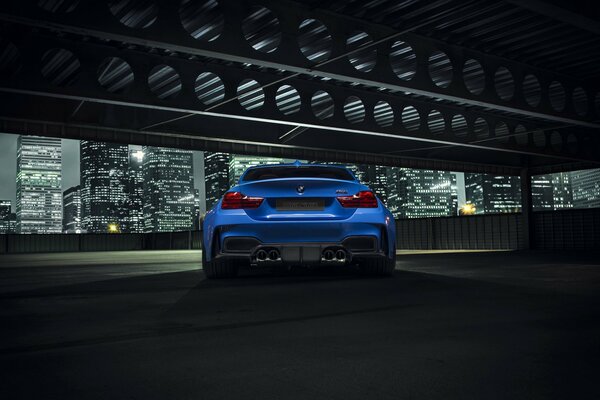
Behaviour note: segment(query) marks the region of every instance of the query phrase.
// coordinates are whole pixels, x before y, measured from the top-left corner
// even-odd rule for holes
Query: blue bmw
[[[309,267],[332,266],[358,266],[360,271],[369,275],[391,276],[395,266],[395,224],[392,214],[367,186],[361,184],[347,168],[340,166],[296,163],[289,164],[264,165],[249,168],[244,172],[236,186],[232,187],[206,215],[203,224],[203,246],[202,259],[205,275],[209,278],[223,278],[236,276],[240,266],[246,265],[255,268],[266,266],[304,266]]]

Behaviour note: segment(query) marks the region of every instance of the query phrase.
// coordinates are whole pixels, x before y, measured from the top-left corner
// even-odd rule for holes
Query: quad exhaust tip
[[[279,251],[275,250],[271,250],[270,252],[269,250],[268,256],[269,260],[274,261],[278,260],[280,257]]]
[[[346,257],[346,253],[345,251],[340,249],[336,251],[335,256],[336,260],[341,262],[345,261]]]
[[[333,250],[325,250],[323,254],[323,258],[328,261],[332,261],[334,258],[334,254]]]
[[[256,254],[256,256],[257,260],[261,261],[265,261],[267,259],[268,255],[268,253],[264,250],[259,250]]]
[[[342,263],[346,261],[347,255],[345,250],[341,249],[336,250],[334,249],[327,249],[323,251],[322,256],[322,261],[329,262],[335,262]]]

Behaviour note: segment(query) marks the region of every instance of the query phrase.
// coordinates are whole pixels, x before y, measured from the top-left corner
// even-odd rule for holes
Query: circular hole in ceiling
[[[474,125],[474,132],[477,139],[485,139],[489,137],[489,126],[486,120],[480,117],[479,117],[475,120]]]
[[[410,131],[414,131],[420,129],[420,115],[418,111],[415,107],[411,106],[406,106],[402,111],[402,123],[405,128]]]
[[[349,52],[354,51],[353,53],[348,55],[349,61],[358,71],[365,72],[371,71],[376,66],[377,51],[374,46],[360,50],[356,50],[373,42],[372,38],[365,32],[359,31],[355,31],[346,39],[346,50]]]
[[[280,44],[282,35],[280,29],[280,23],[278,19],[272,11],[262,6],[253,6],[250,13],[245,19],[242,24],[242,30],[247,41],[254,49],[261,52],[268,53],[275,51]]]
[[[436,50],[430,55],[429,60],[429,72],[431,79],[437,87],[446,88],[451,84],[453,71],[451,62],[448,56],[442,51]]]
[[[544,147],[546,146],[546,142],[547,140],[545,132],[541,130],[535,130],[532,135],[533,142],[535,146],[540,147]]]
[[[97,71],[97,78],[98,82],[103,88],[112,93],[120,93],[126,90],[134,81],[134,74],[129,64],[120,58],[114,57],[108,57],[103,60]]]
[[[515,89],[514,79],[512,73],[506,67],[500,66],[496,71],[494,78],[494,84],[496,92],[499,98],[503,100],[507,101],[513,98]]]
[[[431,110],[428,116],[428,127],[430,132],[435,135],[440,135],[444,133],[445,129],[445,121],[441,113],[436,110]]]
[[[216,0],[208,0],[204,1],[196,0],[184,0],[181,4],[179,11],[180,18],[183,28],[194,38],[203,41],[212,41],[217,39],[223,31],[224,25],[224,18],[222,13]]]
[[[473,59],[470,59],[465,62],[463,69],[463,73],[464,81],[465,85],[470,92],[477,95],[482,93],[485,87],[485,74],[483,69],[481,65],[478,61]]]
[[[391,47],[389,57],[391,67],[394,73],[402,80],[409,80],[416,74],[417,58],[411,46],[402,41],[395,41]]]
[[[332,42],[332,38],[328,31],[326,26],[321,22],[315,19],[306,19],[300,24],[299,29],[298,42],[301,52],[309,61],[317,63],[325,61],[330,57]]]
[[[555,131],[552,131],[550,135],[550,144],[552,148],[555,152],[559,152],[562,150],[563,144],[563,140],[562,136],[559,132]]]
[[[467,122],[464,116],[459,114],[453,116],[451,123],[452,130],[455,136],[463,138],[467,136],[468,132],[468,127]]]
[[[109,0],[108,5],[111,12],[122,24],[131,28],[146,28],[152,25],[156,20],[158,16],[158,7],[154,0]]]
[[[264,105],[265,97],[263,88],[260,85],[256,80],[248,79],[244,79],[239,85],[237,89],[237,93],[239,102],[246,110],[254,110],[260,108]]]
[[[552,107],[555,111],[563,111],[565,107],[565,91],[563,85],[557,81],[553,81],[549,86],[548,90],[549,96],[549,100]]]
[[[173,98],[179,94],[182,88],[181,80],[179,75],[174,68],[167,65],[162,64],[156,66],[151,70],[147,81],[150,89],[157,97],[164,100],[165,99]]]
[[[587,93],[580,87],[576,87],[573,91],[572,97],[574,109],[578,115],[583,116],[587,114],[588,110],[588,104]]]
[[[354,96],[350,96],[345,100],[344,107],[344,114],[346,118],[349,122],[353,124],[363,122],[365,117],[365,108],[363,103],[358,97]]]
[[[78,5],[80,0],[39,0],[37,3],[39,7],[49,12],[56,13],[68,13],[73,11]]]
[[[312,96],[311,101],[311,107],[315,116],[322,120],[334,116],[334,103],[332,97],[326,91],[319,90]]]
[[[195,81],[194,91],[198,99],[205,105],[210,105],[224,100],[225,94],[225,88],[224,84],[219,76],[211,72],[204,72],[199,74]]]
[[[528,135],[527,130],[522,124],[521,126],[520,124],[515,127],[514,136],[516,143],[521,146],[527,146],[529,141],[529,133]]]
[[[383,101],[378,101],[374,108],[374,118],[378,125],[382,127],[389,127],[393,125],[394,121],[394,113],[392,107],[387,102]]]
[[[19,70],[21,66],[21,63],[18,49],[14,44],[0,37],[0,79],[7,79],[13,77]]]
[[[509,141],[509,129],[506,123],[505,123],[501,121],[496,124],[494,133],[496,138],[498,138],[498,141],[504,143],[508,143]]]
[[[64,49],[55,49],[57,48],[46,51],[42,58],[42,68],[41,73],[51,84],[58,86],[68,86],[74,83],[81,71],[81,65],[78,59],[71,51]]]
[[[300,111],[301,105],[301,98],[298,91],[293,87],[289,85],[284,85],[279,87],[276,93],[276,103],[278,108],[282,113],[286,115],[290,115]]]
[[[538,79],[533,74],[528,74],[523,81],[523,85],[522,89],[525,100],[531,107],[535,107],[539,106],[541,99],[541,88]]]

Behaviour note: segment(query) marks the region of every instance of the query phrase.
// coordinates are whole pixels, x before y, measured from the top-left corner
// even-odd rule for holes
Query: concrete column
[[[524,249],[530,249],[535,248],[533,236],[533,210],[532,203],[531,180],[531,175],[528,168],[522,168],[520,176],[522,204],[523,229],[524,239]]]

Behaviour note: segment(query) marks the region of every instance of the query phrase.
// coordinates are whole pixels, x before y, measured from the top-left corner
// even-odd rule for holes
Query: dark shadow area
[[[389,279],[363,278],[350,271],[296,271],[274,274],[269,271],[247,272],[231,280],[205,280],[201,271],[168,272],[169,264],[165,264],[165,272],[69,284],[69,271],[61,285],[0,295],[0,314],[2,318],[0,359],[12,369],[4,371],[5,383],[0,390],[1,398],[190,398],[339,398],[352,399],[377,398],[501,399],[508,398],[595,398],[600,394],[594,382],[600,357],[600,295],[587,289],[597,284],[600,273],[595,255],[524,252],[501,252],[400,256],[395,276]],[[575,280],[569,273],[579,267],[587,278]],[[86,268],[86,273],[102,276],[102,269]],[[59,272],[46,270],[48,277]],[[529,275],[531,284],[522,283]]]

